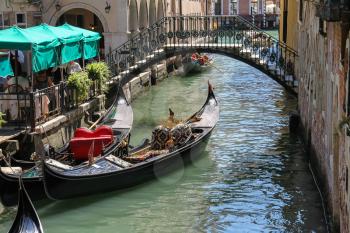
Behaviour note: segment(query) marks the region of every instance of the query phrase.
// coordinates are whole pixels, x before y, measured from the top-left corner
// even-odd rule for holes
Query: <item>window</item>
[[[302,21],[303,19],[303,0],[299,0],[299,20]]]
[[[345,186],[346,192],[348,192],[349,182],[349,177],[348,168],[346,167],[345,182]]]
[[[252,0],[251,3],[250,15],[253,15],[258,13],[258,1],[256,0]]]
[[[10,27],[10,15],[9,17],[10,13],[2,13],[3,21],[3,27],[5,28]]]
[[[327,34],[327,22],[325,21],[321,18],[319,18],[319,31],[322,36],[326,36]]]
[[[237,15],[238,14],[237,5],[237,0],[231,0],[231,8],[230,12],[231,10],[230,14],[233,15]]]
[[[16,13],[16,24],[19,26],[26,27],[27,25],[27,18],[25,13]]]
[[[3,29],[4,25],[3,18],[3,13],[0,13],[0,29]]]

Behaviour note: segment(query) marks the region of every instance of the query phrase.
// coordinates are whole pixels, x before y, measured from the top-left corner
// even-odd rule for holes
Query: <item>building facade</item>
[[[253,23],[257,26],[261,28],[274,28],[278,27],[279,21],[279,0],[218,0],[215,5],[215,10],[216,14],[221,15],[239,15],[245,18]]]
[[[310,153],[310,159],[313,167],[316,172],[331,218],[331,226],[334,232],[350,232],[350,192],[349,188],[350,148],[350,84],[349,80],[350,28],[350,9],[349,2],[331,1],[322,5],[318,5],[311,2],[301,0],[297,1],[286,1],[281,2],[281,9],[280,40],[284,41],[298,52],[298,62],[295,67],[296,76],[299,81],[299,109],[305,137]]]
[[[36,25],[42,22],[52,25],[60,25],[66,22],[80,27],[99,32],[104,36],[101,42],[101,50],[105,54],[114,49],[126,41],[135,33],[145,28],[154,23],[159,19],[165,16],[184,15],[204,15],[211,11],[212,0],[113,0],[105,1],[87,0],[83,1],[69,0],[20,0],[12,1],[6,0],[0,2],[0,29],[16,25],[23,27],[27,27]]]
[[[20,1],[10,1],[6,0],[4,1],[0,1],[0,30],[5,29],[14,25],[25,28],[31,26],[41,23],[41,14],[39,4],[36,4],[34,0],[30,3],[31,2],[22,0]]]

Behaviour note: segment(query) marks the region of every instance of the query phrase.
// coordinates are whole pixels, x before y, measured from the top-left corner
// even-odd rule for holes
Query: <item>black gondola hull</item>
[[[42,233],[43,231],[42,225],[36,211],[28,194],[21,178],[19,178],[19,188],[18,195],[19,193],[18,201],[19,199],[18,204],[17,213],[14,221],[8,233]]]
[[[19,184],[18,181],[18,177],[14,177],[6,175],[7,174],[0,173],[0,196],[1,202],[4,206],[8,207],[13,206],[18,204],[18,188]],[[22,178],[23,184],[28,192],[29,196],[32,201],[37,201],[46,198],[46,194],[44,189],[44,185],[42,179],[42,177],[36,177],[34,178]]]
[[[84,177],[77,177],[74,179],[71,177],[65,177],[44,165],[45,183],[45,188],[48,196],[53,199],[59,200],[107,192],[128,188],[168,173],[174,170],[179,166],[189,163],[198,157],[202,155],[211,132],[208,132],[203,138],[194,145],[185,150],[177,152],[170,156],[165,157],[161,159],[139,165],[132,168],[106,174],[107,175]]]

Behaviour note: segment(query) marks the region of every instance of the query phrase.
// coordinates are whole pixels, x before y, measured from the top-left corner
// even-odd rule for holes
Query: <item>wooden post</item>
[[[65,99],[65,86],[66,88],[64,81],[63,83],[62,79],[59,85],[59,93],[61,109],[61,113],[64,113],[67,109],[66,110]]]
[[[84,47],[84,43],[82,43],[82,59],[83,69],[85,69],[85,60],[84,51],[85,53]]]
[[[17,60],[18,56],[18,50],[15,50],[15,76],[18,76],[18,64],[17,66],[18,58]]]
[[[29,94],[30,98],[30,120],[31,130],[32,132],[35,131],[35,125],[36,121],[35,116],[35,106],[34,93],[32,92]]]
[[[59,69],[60,67],[60,71],[61,81],[64,81],[63,69],[64,68],[60,66]]]
[[[32,58],[31,60],[30,70],[31,76],[31,92],[35,91],[34,90],[34,80],[33,65],[33,60]],[[31,50],[30,48],[31,56],[33,59],[33,54],[32,45],[31,46]]]

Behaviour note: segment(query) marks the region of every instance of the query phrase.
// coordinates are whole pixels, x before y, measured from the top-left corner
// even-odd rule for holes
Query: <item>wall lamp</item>
[[[106,4],[105,11],[108,15],[109,14],[111,7],[111,6],[106,0]]]

